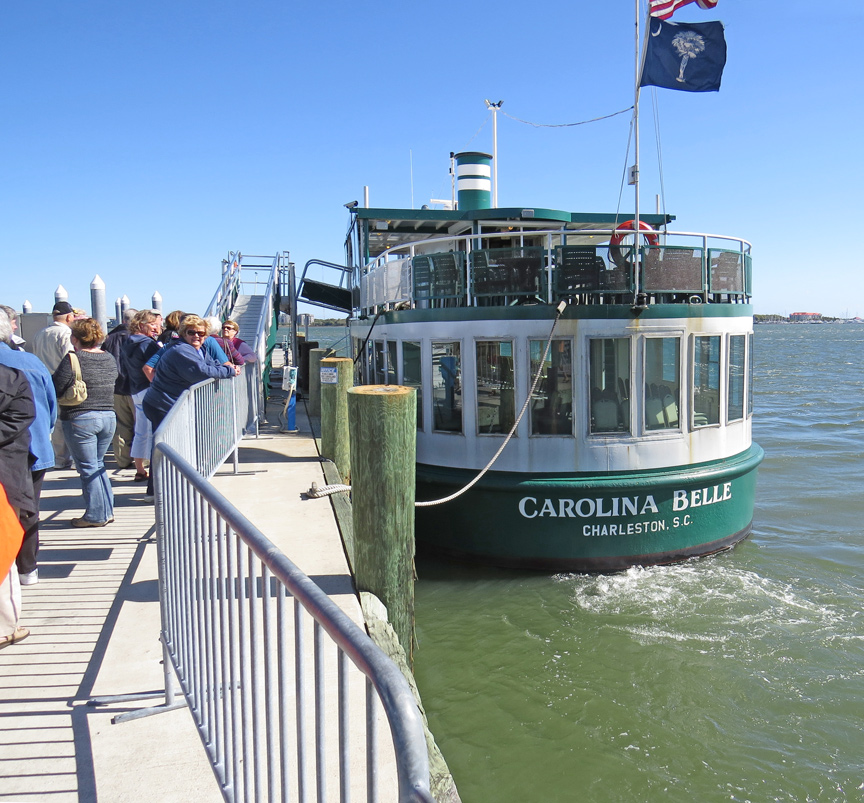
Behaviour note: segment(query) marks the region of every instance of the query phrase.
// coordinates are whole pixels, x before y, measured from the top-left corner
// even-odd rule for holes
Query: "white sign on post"
[[[320,380],[321,384],[338,384],[338,368],[334,366],[320,366]]]

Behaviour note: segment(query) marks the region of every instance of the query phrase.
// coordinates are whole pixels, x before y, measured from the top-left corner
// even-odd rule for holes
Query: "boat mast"
[[[634,151],[635,163],[631,171],[631,180],[634,185],[635,199],[634,230],[634,298],[638,298],[640,290],[639,230],[640,226],[640,202],[639,179],[640,143],[639,128],[639,109],[640,89],[639,85],[641,60],[640,55],[640,27],[639,23],[640,11],[640,0],[634,0],[635,6],[635,33],[634,56],[635,71],[634,84],[634,132],[635,146]]]

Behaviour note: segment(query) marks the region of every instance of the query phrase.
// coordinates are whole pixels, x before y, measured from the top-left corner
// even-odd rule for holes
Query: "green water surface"
[[[756,416],[753,436],[767,451],[759,477],[754,535],[731,552],[670,567],[632,570],[612,576],[542,575],[475,569],[422,559],[418,562],[416,674],[431,725],[466,803],[501,801],[864,801],[864,325],[756,326]]]

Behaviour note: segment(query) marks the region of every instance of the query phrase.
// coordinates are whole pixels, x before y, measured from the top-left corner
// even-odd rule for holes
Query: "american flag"
[[[650,0],[650,16],[662,19],[669,19],[679,7],[692,3],[694,0]],[[717,4],[718,0],[695,0],[701,9],[713,9]]]

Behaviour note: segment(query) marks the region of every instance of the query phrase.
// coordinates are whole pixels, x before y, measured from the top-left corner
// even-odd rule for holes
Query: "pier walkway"
[[[39,584],[23,588],[23,625],[32,629],[29,639],[0,651],[0,801],[69,803],[140,801],[219,801],[223,799],[189,712],[184,708],[120,724],[111,724],[112,715],[148,705],[144,702],[104,707],[87,706],[91,697],[157,690],[163,686],[154,519],[154,507],[143,502],[144,486],[131,483],[132,472],[115,473],[109,461],[115,496],[115,523],[100,529],[73,529],[68,521],[80,512],[80,485],[75,471],[49,471],[43,492]],[[240,446],[240,473],[235,476],[230,460],[212,479],[214,485],[357,622],[363,624],[329,499],[306,500],[303,495],[313,481],[326,484],[311,430],[300,406],[296,415],[300,435],[279,433],[276,400],[268,409],[268,421],[257,439],[245,439]]]

